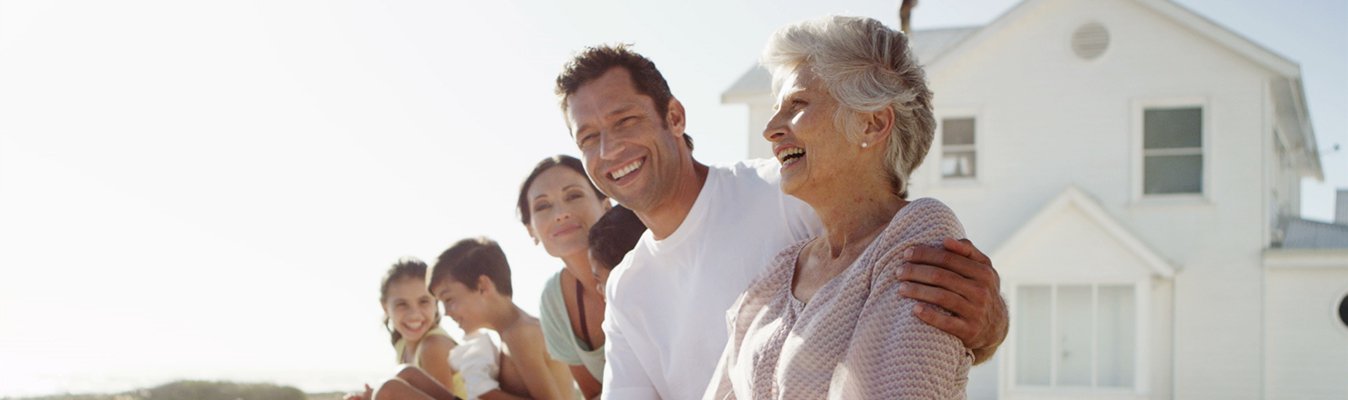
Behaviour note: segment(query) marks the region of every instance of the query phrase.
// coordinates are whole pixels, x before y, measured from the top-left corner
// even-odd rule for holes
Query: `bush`
[[[177,381],[138,392],[139,397],[143,396],[147,400],[306,400],[307,396],[301,391],[293,387],[268,384],[221,382],[193,381]]]
[[[28,398],[28,400],[309,400],[308,395],[293,387],[270,384],[198,381],[177,381],[147,389],[141,389],[118,394],[104,394],[54,395]],[[326,394],[318,396],[318,399],[326,399]],[[338,394],[333,398],[340,399],[342,394]]]

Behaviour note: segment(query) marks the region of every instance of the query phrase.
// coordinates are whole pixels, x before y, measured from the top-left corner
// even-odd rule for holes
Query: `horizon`
[[[430,260],[456,239],[483,234],[500,242],[513,266],[516,303],[536,316],[542,285],[562,264],[532,243],[513,211],[519,183],[539,159],[555,154],[576,154],[552,92],[554,77],[573,52],[595,43],[627,42],[656,62],[685,107],[700,162],[725,163],[745,158],[747,114],[743,105],[722,105],[719,96],[753,65],[769,34],[781,25],[830,13],[869,16],[896,27],[898,2],[756,1],[729,4],[700,0],[672,8],[610,0],[558,4],[535,0],[450,4],[427,0],[390,4],[363,2],[334,4],[321,1],[197,3],[157,0],[111,3],[83,0],[57,4],[0,2],[0,243],[0,398],[57,394],[114,393],[185,379],[267,382],[296,387],[308,393],[350,391],[389,375],[394,357],[377,303],[379,277],[401,256]],[[1253,1],[1175,0],[1179,4],[1299,64],[1326,182],[1302,181],[1302,216],[1332,221],[1335,189],[1348,188],[1348,155],[1331,147],[1348,143],[1348,29],[1348,1],[1327,0],[1292,6]],[[959,2],[923,2],[914,12],[914,30],[986,25],[1020,1],[972,0]]]

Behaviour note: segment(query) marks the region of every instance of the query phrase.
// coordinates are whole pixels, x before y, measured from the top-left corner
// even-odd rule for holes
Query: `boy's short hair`
[[[633,249],[647,228],[633,211],[619,205],[613,207],[591,227],[588,236],[589,250],[592,257],[606,268],[610,270],[620,263],[626,254]]]
[[[427,288],[433,288],[449,279],[460,282],[471,289],[477,289],[478,277],[485,276],[492,281],[499,293],[506,296],[512,296],[511,273],[505,254],[498,243],[485,237],[462,239],[450,247],[439,256],[434,266],[430,269],[427,284]]]

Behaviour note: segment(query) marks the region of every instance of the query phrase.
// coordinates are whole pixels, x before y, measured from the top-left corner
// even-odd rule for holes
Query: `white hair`
[[[829,16],[788,25],[774,33],[762,55],[761,63],[773,74],[773,93],[779,92],[783,79],[799,67],[809,67],[821,79],[826,89],[840,104],[834,118],[835,129],[842,131],[849,142],[856,143],[863,125],[859,114],[891,109],[895,117],[886,148],[885,161],[897,195],[906,199],[909,175],[922,162],[934,139],[935,121],[931,103],[932,93],[927,87],[924,72],[909,47],[907,36],[871,18]]]

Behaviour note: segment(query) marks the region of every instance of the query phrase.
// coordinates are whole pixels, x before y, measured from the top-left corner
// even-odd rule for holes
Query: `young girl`
[[[497,243],[485,238],[473,238],[459,241],[440,255],[427,281],[431,293],[445,304],[446,314],[466,330],[485,328],[498,334],[500,342],[499,365],[499,388],[482,394],[480,398],[512,398],[555,399],[572,398],[574,394],[571,375],[566,365],[551,358],[545,348],[543,333],[538,319],[526,313],[513,303],[510,269],[504,253]]]
[[[450,365],[450,352],[457,346],[445,330],[439,326],[440,319],[436,300],[426,289],[425,278],[428,267],[423,261],[407,258],[399,261],[390,268],[382,280],[380,301],[385,313],[384,325],[390,333],[398,364],[402,365],[396,377],[383,383],[378,392],[372,392],[367,386],[365,395],[347,397],[369,399],[386,397],[399,391],[403,386],[420,388],[437,385],[442,393],[461,398],[466,397],[462,379]],[[422,391],[436,391],[433,389],[418,389]],[[370,396],[375,393],[380,396]]]

